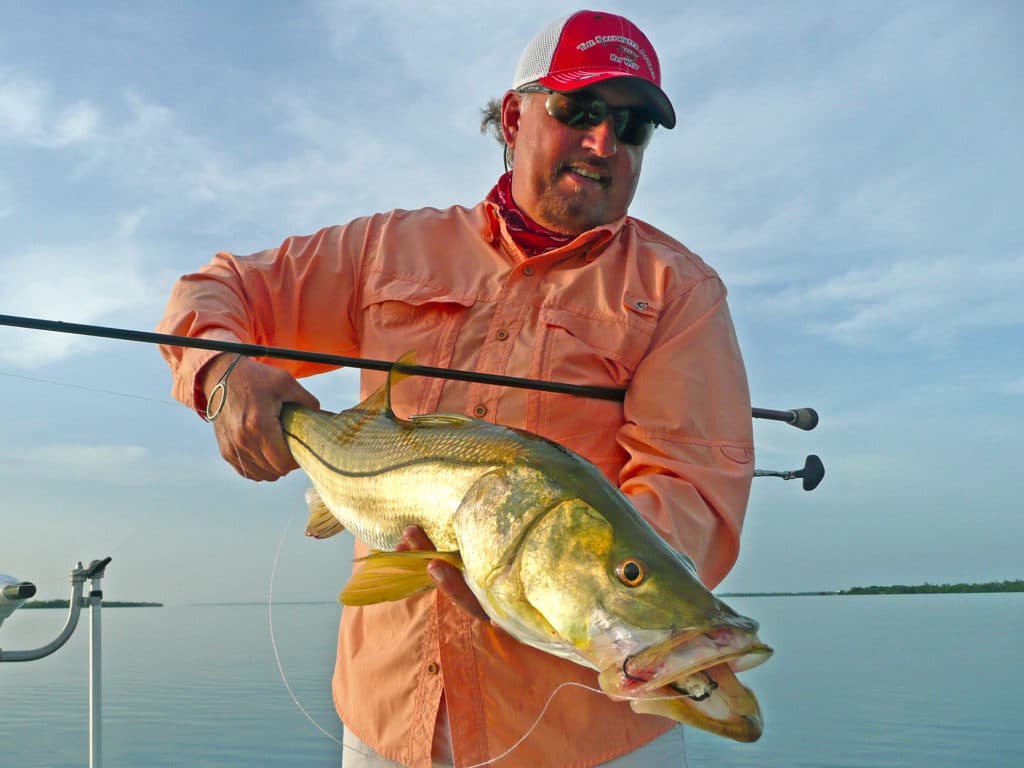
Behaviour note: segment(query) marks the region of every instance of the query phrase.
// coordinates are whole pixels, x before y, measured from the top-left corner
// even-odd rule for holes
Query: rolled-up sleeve
[[[280,247],[240,257],[223,251],[196,273],[183,276],[175,285],[158,329],[162,333],[342,354],[359,354],[353,307],[359,281],[360,254],[364,251],[367,228],[363,219],[346,225],[322,229],[314,235],[288,238]],[[165,345],[160,350],[170,366],[173,378],[172,394],[178,400],[200,411],[206,406],[198,386],[200,371],[217,352]],[[286,370],[298,378],[327,370],[329,366],[304,362],[267,359],[263,361]]]
[[[754,461],[750,397],[746,374],[726,300],[726,289],[717,276],[708,276],[689,285],[683,293],[666,303],[650,348],[637,369],[627,391],[624,408],[625,422],[616,437],[629,456],[620,474],[620,487],[637,508],[674,547],[692,557],[703,581],[712,589],[724,578],[738,557],[740,533],[750,492]]]

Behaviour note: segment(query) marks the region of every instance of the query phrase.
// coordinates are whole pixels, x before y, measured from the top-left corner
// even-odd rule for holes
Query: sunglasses
[[[561,93],[535,83],[518,88],[518,93],[549,93],[545,103],[548,114],[563,124],[573,128],[583,130],[597,126],[611,116],[616,139],[624,143],[635,146],[645,146],[650,139],[656,126],[649,113],[641,109],[628,107],[612,107],[605,100],[586,93]]]

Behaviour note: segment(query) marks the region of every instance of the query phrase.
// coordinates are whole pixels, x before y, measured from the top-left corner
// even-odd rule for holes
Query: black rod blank
[[[272,358],[381,371],[388,371],[395,366],[395,362],[352,357],[214,339],[188,337],[184,336],[0,314],[0,326],[15,327],[61,333],[234,353],[252,357]],[[515,377],[462,370],[418,365],[401,365],[400,369],[407,374],[536,390],[611,401],[624,401],[625,389]],[[817,413],[809,408],[780,411],[768,409],[752,408],[752,417],[781,421],[805,430],[813,429],[818,423]]]

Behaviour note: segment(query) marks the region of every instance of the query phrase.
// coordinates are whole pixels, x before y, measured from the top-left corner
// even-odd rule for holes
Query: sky
[[[699,252],[725,279],[756,407],[815,407],[822,422],[810,433],[773,422],[754,422],[758,468],[798,469],[808,453],[822,457],[827,477],[811,494],[777,478],[755,479],[738,562],[721,591],[829,590],[872,584],[1023,579],[1024,510],[1016,489],[1023,466],[1015,446],[1024,428],[1024,155],[1020,150],[1022,9],[1016,2],[696,2],[632,0],[600,7],[629,15],[653,39],[679,123],[655,134],[631,211]],[[0,42],[0,313],[149,330],[158,322],[174,281],[223,249],[245,254],[373,211],[479,202],[503,170],[499,146],[479,131],[479,107],[508,88],[520,51],[541,25],[579,7],[558,2],[373,2],[245,2],[3,3]],[[170,398],[170,376],[155,346],[0,328],[0,572],[36,582],[41,599],[67,596],[69,572],[77,562],[112,556],[103,584],[106,598],[174,603],[266,600],[273,579],[274,600],[333,600],[348,575],[351,543],[345,536],[319,542],[303,538],[305,478],[297,472],[272,485],[246,482],[221,460],[209,426]],[[340,410],[356,403],[356,377],[348,370],[305,381],[327,409]]]

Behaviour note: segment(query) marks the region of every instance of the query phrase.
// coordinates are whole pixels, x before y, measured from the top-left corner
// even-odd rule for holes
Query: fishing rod
[[[204,338],[196,338],[177,335],[0,314],[0,326],[14,327],[60,333],[233,353],[251,357],[273,358],[387,372],[396,366],[395,362]],[[610,401],[624,401],[626,389],[589,385],[583,385],[430,366],[401,364],[398,368],[406,374],[535,390]],[[754,407],[751,412],[754,418],[782,421],[802,430],[812,430],[818,425],[818,414],[811,408],[777,410]]]
[[[817,455],[811,454],[806,457],[804,467],[798,470],[780,471],[754,469],[754,477],[779,477],[785,480],[801,478],[804,491],[812,491],[818,486],[824,477],[825,472],[823,463]]]

